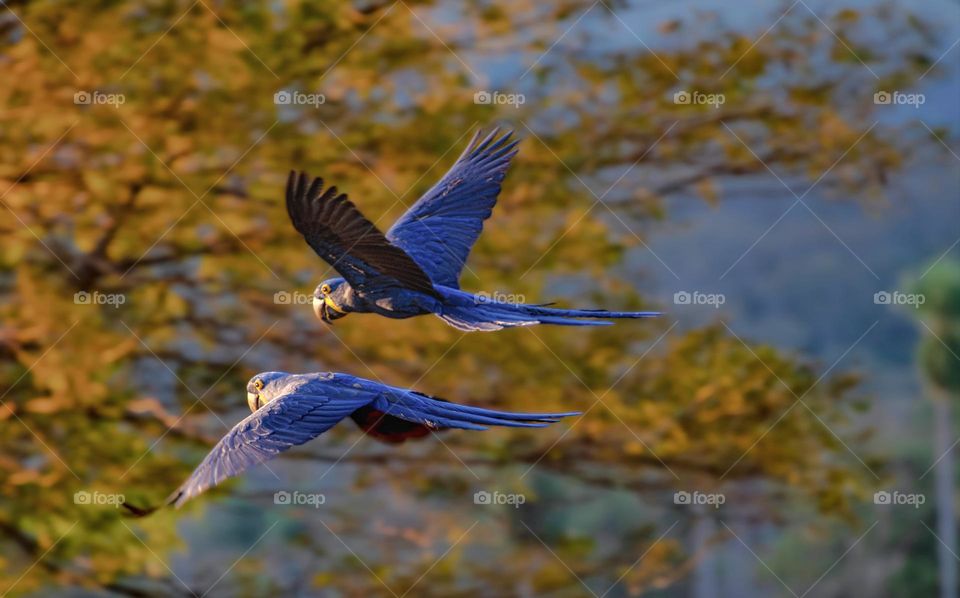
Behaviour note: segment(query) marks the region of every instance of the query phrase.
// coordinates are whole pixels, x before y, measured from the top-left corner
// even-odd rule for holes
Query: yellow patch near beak
[[[347,313],[341,309],[338,305],[337,306],[327,294],[324,298],[324,302],[327,307],[335,311],[340,314],[344,315]]]

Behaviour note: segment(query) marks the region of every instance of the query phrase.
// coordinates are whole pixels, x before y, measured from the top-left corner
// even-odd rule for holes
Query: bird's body
[[[347,417],[351,417],[365,432],[388,442],[401,441],[405,438],[423,436],[433,431],[448,428],[482,430],[489,426],[522,427],[543,427],[575,413],[544,414],[513,413],[460,405],[414,391],[340,373],[317,373],[294,375],[281,372],[265,372],[251,379],[247,387],[248,404],[252,413],[236,425],[218,442],[185,483],[167,501],[177,506],[227,478],[238,475],[250,467],[268,460],[293,447],[307,442],[325,432]]]
[[[460,290],[458,282],[470,250],[482,230],[483,222],[490,216],[511,158],[516,154],[516,142],[510,142],[510,133],[499,137],[496,130],[481,141],[477,134],[449,172],[399,219],[384,235],[335,187],[324,189],[322,178],[309,181],[305,174],[291,173],[287,186],[286,204],[292,223],[318,255],[332,265],[342,276],[324,281],[314,291],[314,310],[319,318],[329,323],[350,313],[373,313],[396,320],[432,313],[456,328],[467,331],[483,331],[538,324],[580,325],[609,325],[604,319],[652,317],[657,313],[567,309],[500,300]]]
[[[476,294],[440,285],[434,285],[437,297],[406,289],[398,289],[382,296],[370,297],[357,293],[342,279],[330,279],[320,286],[329,286],[331,290],[328,294],[318,288],[315,299],[324,306],[320,314],[321,319],[333,320],[350,313],[372,313],[392,319],[401,319],[430,314],[436,315],[452,326],[465,331],[484,331],[539,324],[579,325],[593,326],[611,324],[602,320],[584,320],[578,318],[640,318],[653,316],[650,312],[623,312],[600,310],[561,309],[507,301],[482,294]]]
[[[327,310],[334,314],[331,319],[336,319],[337,309],[343,314],[352,313],[372,313],[394,319],[401,319],[433,313],[443,305],[442,295],[439,297],[404,288],[391,289],[388,293],[373,294],[356,292],[343,278],[326,280],[321,286],[328,285],[332,289],[322,299]],[[438,296],[442,289],[435,287]]]

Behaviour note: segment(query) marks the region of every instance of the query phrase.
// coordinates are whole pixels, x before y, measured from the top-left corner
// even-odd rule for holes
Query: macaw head
[[[284,380],[288,379],[290,375],[283,372],[266,372],[255,375],[247,384],[247,397],[248,405],[252,412],[260,408],[285,392],[285,387]]]
[[[323,281],[315,290],[313,300],[313,306],[316,317],[329,324],[336,320],[348,314],[347,300],[347,292],[351,289],[343,278],[334,278]]]

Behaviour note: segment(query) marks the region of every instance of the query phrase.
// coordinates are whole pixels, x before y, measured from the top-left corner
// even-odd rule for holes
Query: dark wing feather
[[[511,159],[516,153],[517,141],[510,141],[512,131],[498,137],[500,129],[496,129],[481,141],[479,131],[474,136],[467,148],[441,180],[423,195],[387,232],[386,238],[403,249],[427,272],[434,283],[454,288],[459,288],[459,277],[472,247],[482,230],[483,223],[491,214]]]
[[[308,177],[304,172],[298,176],[291,171],[286,188],[286,204],[291,221],[314,251],[344,277],[351,286],[361,292],[372,292],[392,287],[402,287],[438,297],[429,277],[405,251],[389,242],[373,223],[364,217],[345,194],[338,194],[336,187],[323,188],[323,180],[317,177],[308,185]]]
[[[184,484],[168,498],[167,503],[174,503],[177,507],[227,478],[235,476],[253,466],[273,458],[284,451],[313,439],[331,428],[358,408],[370,402],[373,397],[368,393],[342,392],[337,389],[336,393],[316,394],[290,394],[277,398],[254,412],[235,426],[215,446]]]

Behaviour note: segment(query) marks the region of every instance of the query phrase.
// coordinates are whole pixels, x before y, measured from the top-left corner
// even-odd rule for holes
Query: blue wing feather
[[[167,503],[178,507],[191,498],[255,465],[268,460],[293,447],[306,443],[325,432],[358,409],[369,405],[395,417],[432,428],[455,428],[481,430],[491,425],[511,427],[543,427],[575,413],[541,414],[504,412],[455,404],[419,393],[344,374],[322,375],[288,376],[295,390],[274,399],[238,423],[214,447],[183,485],[167,499]]]
[[[254,412],[235,426],[214,447],[184,484],[168,498],[167,502],[179,507],[186,501],[228,478],[238,475],[250,467],[271,459],[294,446],[306,443],[331,428],[358,408],[370,402],[373,397],[368,394],[361,395],[354,393],[347,396],[333,396],[329,393],[319,394],[289,394],[278,398]]]
[[[499,129],[495,129],[481,141],[479,132],[475,135],[466,149],[443,178],[422,196],[391,228],[386,235],[387,239],[410,255],[426,272],[434,283],[453,288],[459,288],[459,277],[472,247],[482,230],[483,222],[490,216],[511,160],[516,153],[517,141],[510,141],[512,132],[499,136]]]

